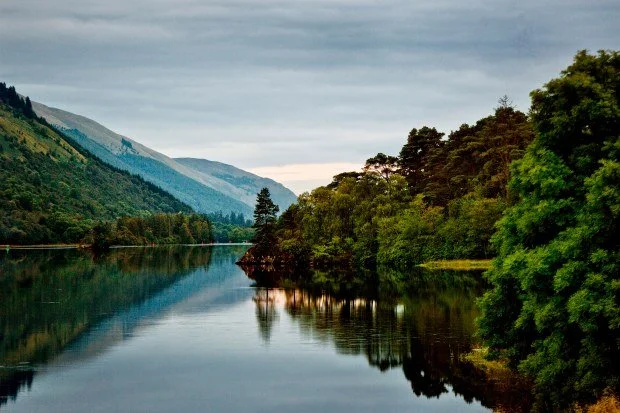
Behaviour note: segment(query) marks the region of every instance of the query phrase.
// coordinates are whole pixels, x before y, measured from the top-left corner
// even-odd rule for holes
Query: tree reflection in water
[[[277,296],[277,290],[272,290],[264,288],[266,289],[257,290],[253,300],[256,304],[256,315],[261,337],[267,345],[270,341],[274,324],[278,319],[279,315],[276,309],[275,301]]]
[[[20,389],[25,386],[30,388],[38,366],[50,361],[79,336],[87,332],[91,327],[116,313],[142,302],[198,268],[208,268],[212,257],[212,248],[167,247],[163,248],[134,248],[114,249],[106,253],[94,255],[90,251],[67,250],[14,251],[0,256],[0,406],[10,399],[15,399]],[[238,251],[229,251],[223,258],[232,264]]]
[[[531,401],[528,384],[517,376],[495,378],[476,368],[463,358],[477,344],[474,337],[474,320],[478,314],[474,301],[483,290],[480,273],[429,272],[421,271],[410,275],[409,281],[396,285],[383,285],[372,298],[364,298],[349,290],[343,296],[317,291],[316,284],[312,290],[296,288],[282,289],[261,287],[264,280],[272,287],[280,277],[273,273],[253,272],[251,277],[258,282],[255,297],[257,319],[261,335],[268,345],[279,310],[283,311],[296,322],[304,335],[316,341],[332,343],[338,353],[365,356],[370,364],[381,371],[401,367],[415,395],[437,398],[451,391],[468,401],[478,400],[485,407],[507,411],[527,411]]]

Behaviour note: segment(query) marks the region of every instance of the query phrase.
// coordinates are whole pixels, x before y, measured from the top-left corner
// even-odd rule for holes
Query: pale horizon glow
[[[301,163],[276,166],[270,166],[254,168],[249,169],[248,171],[257,175],[273,179],[281,183],[290,189],[297,195],[317,187],[329,184],[332,180],[333,176],[343,172],[356,171],[361,171],[361,165],[353,163]]]

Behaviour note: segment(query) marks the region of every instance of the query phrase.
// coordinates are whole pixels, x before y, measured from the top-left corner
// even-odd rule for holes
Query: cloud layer
[[[88,116],[151,147],[172,156],[197,156],[230,163],[243,168],[263,168],[295,164],[340,163],[359,164],[378,151],[397,153],[411,127],[430,125],[447,131],[490,114],[498,98],[507,93],[519,108],[526,111],[529,105],[528,93],[566,68],[577,49],[618,48],[620,5],[616,0],[487,1],[333,0],[112,0],[104,1],[64,0],[6,0],[0,3],[0,78],[43,103]]]

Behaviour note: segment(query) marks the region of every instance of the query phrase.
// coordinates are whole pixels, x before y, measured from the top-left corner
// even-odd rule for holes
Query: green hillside
[[[228,212],[242,213],[246,218],[251,216],[252,210],[250,206],[232,197],[217,191],[190,177],[183,174],[161,160],[149,156],[145,156],[134,148],[134,143],[128,139],[123,140],[124,144],[119,153],[115,153],[106,146],[77,129],[64,129],[58,126],[61,131],[97,157],[110,165],[137,175],[163,189],[201,213]]]
[[[191,212],[191,208],[154,185],[146,182],[141,178],[107,165],[83,149],[69,138],[57,132],[44,121],[36,117],[29,102],[18,97],[14,90],[0,83],[0,243],[26,244],[79,241],[97,220],[110,220],[123,216],[146,216],[155,212]]]
[[[207,160],[186,158],[174,159],[145,146],[130,138],[116,133],[91,119],[39,103],[33,101],[33,108],[36,113],[108,164],[138,175],[168,192],[200,213],[215,214],[221,213],[225,216],[231,213],[243,215],[247,218],[251,218],[257,193],[264,187],[268,187],[274,196],[274,201],[284,210],[297,199],[296,195],[284,186],[270,179],[260,177],[230,165]]]

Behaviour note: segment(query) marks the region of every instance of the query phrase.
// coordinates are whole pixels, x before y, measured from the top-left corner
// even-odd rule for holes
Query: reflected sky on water
[[[2,334],[0,353],[0,411],[19,412],[197,412],[286,411],[311,412],[362,411],[482,411],[502,405],[519,409],[519,394],[513,383],[497,382],[476,370],[461,357],[472,349],[473,320],[477,314],[473,299],[481,292],[475,275],[444,274],[424,281],[402,297],[386,299],[335,296],[296,289],[258,288],[235,263],[245,248],[222,246],[115,250],[98,258],[84,251],[12,252],[0,259],[0,326]]]

